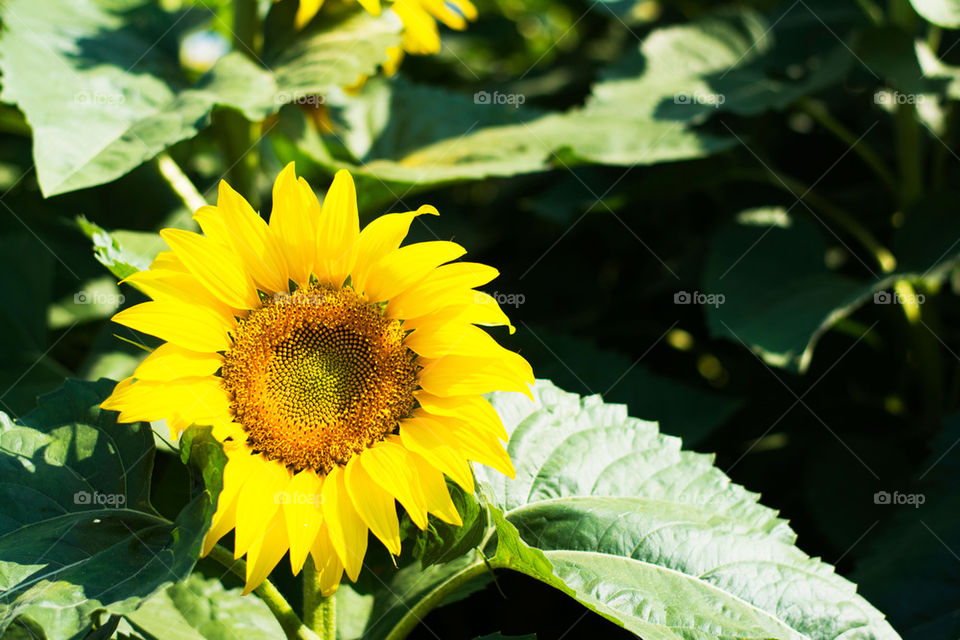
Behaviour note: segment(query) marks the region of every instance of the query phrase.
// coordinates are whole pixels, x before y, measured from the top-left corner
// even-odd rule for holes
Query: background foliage
[[[178,447],[198,478],[188,484],[177,451],[144,426],[119,426],[91,408],[113,381],[129,374],[144,353],[108,316],[141,298],[116,280],[147,265],[162,245],[154,231],[165,226],[192,228],[187,205],[169,188],[178,164],[210,200],[222,175],[268,212],[270,179],[291,159],[317,188],[342,166],[356,175],[363,218],[434,203],[443,215],[414,228],[415,239],[454,238],[503,274],[490,287],[519,330],[499,337],[530,360],[539,378],[539,408],[499,396],[519,474],[516,484],[484,474],[480,498],[457,497],[474,526],[411,537],[396,573],[388,557],[374,558],[359,584],[338,593],[342,638],[384,637],[406,624],[413,637],[595,637],[674,637],[955,638],[960,634],[960,506],[955,489],[960,395],[960,219],[957,214],[960,3],[950,0],[751,1],[724,5],[698,0],[482,0],[479,20],[463,33],[445,32],[440,55],[406,59],[397,78],[371,77],[358,92],[342,88],[376,71],[386,48],[400,41],[398,23],[331,2],[302,33],[289,29],[296,2],[265,3],[263,54],[254,60],[238,49],[199,69],[183,44],[199,31],[230,40],[231,6],[215,0],[9,0],[0,7],[0,408],[7,414],[0,423],[0,627],[6,637],[276,638],[280,628],[257,599],[239,597],[234,579],[209,559],[190,569],[218,487],[218,450],[199,433]],[[123,469],[125,508],[100,514],[75,509],[75,491],[107,490],[111,469]],[[418,628],[407,612],[444,584],[459,587],[434,610]],[[271,578],[296,606],[297,586],[283,562]],[[129,567],[143,567],[132,589],[109,590]],[[81,577],[38,571],[45,563],[68,569],[76,561]],[[126,549],[123,564],[103,561],[116,544]],[[76,543],[39,555],[63,535]],[[258,124],[252,131],[237,128],[237,113]],[[474,548],[483,550],[496,574],[487,572]],[[250,155],[259,157],[260,171],[245,171]]]

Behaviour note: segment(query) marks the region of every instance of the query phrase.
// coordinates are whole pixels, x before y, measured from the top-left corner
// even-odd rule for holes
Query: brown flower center
[[[398,321],[385,319],[380,306],[368,302],[352,290],[313,285],[288,295],[278,295],[240,321],[233,334],[234,346],[226,353],[221,374],[230,397],[234,418],[248,434],[248,443],[254,451],[298,471],[307,468],[326,474],[335,465],[341,465],[396,429],[399,420],[409,415],[414,406],[413,392],[417,387],[417,370],[412,352],[403,345],[404,333]]]

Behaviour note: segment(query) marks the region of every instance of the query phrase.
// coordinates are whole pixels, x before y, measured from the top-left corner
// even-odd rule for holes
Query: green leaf
[[[47,308],[53,293],[55,258],[43,241],[28,233],[0,234],[0,288],[3,292],[3,302],[0,306],[0,335],[5,336],[0,342],[0,409],[15,415],[28,412],[35,404],[37,396],[58,386],[63,378],[63,369],[50,358],[47,330]]]
[[[808,46],[784,53],[777,50],[777,29],[785,29],[787,25],[780,17],[771,23],[751,8],[721,10],[697,20],[652,31],[635,50],[604,71],[601,81],[594,86],[586,110],[614,115],[628,106],[633,113],[667,120],[686,121],[706,118],[724,109],[742,115],[756,115],[768,109],[784,109],[798,98],[840,81],[850,67],[851,56],[848,49],[834,39],[821,48]],[[797,79],[782,78],[782,69],[791,64]]]
[[[472,549],[478,547],[482,540],[487,527],[487,512],[474,496],[467,494],[454,483],[448,482],[447,486],[454,504],[463,522],[462,526],[453,526],[430,515],[427,529],[417,532],[414,542],[413,555],[420,560],[423,568],[438,563],[443,563],[466,554]]]
[[[809,365],[817,340],[832,326],[869,301],[886,304],[894,301],[891,293],[882,291],[901,279],[924,279],[934,282],[942,280],[960,256],[960,249],[952,241],[960,231],[952,212],[953,193],[939,193],[925,198],[913,210],[914,214],[894,236],[894,245],[898,261],[896,272],[870,281],[861,281],[831,271],[826,264],[826,246],[818,229],[803,217],[790,215],[784,209],[771,207],[744,211],[715,234],[707,257],[702,281],[705,293],[713,297],[703,299],[710,333],[749,346],[769,365],[804,372]]]
[[[152,431],[147,423],[117,424],[114,413],[97,408],[115,384],[105,379],[95,383],[68,381],[60,390],[41,399],[38,408],[16,423],[0,413],[0,578],[0,632],[14,620],[41,626],[49,638],[67,638],[90,627],[90,613],[104,608],[113,613],[127,613],[166,584],[184,579],[194,566],[219,493],[225,456],[213,440],[201,432],[185,435],[182,455],[203,479],[195,478],[191,500],[172,522],[160,516],[148,502],[154,452]]]
[[[215,104],[238,108],[250,118],[261,119],[303,96],[355,82],[361,73],[372,73],[385,56],[385,47],[398,43],[398,26],[391,20],[357,14],[329,25],[330,32],[305,31],[281,54],[265,61],[271,72],[236,51],[225,55],[196,83],[190,83],[179,66],[178,40],[194,24],[197,13],[166,13],[148,0],[117,0],[108,4],[91,0],[54,0],[41,4],[25,0],[10,0],[0,10],[4,31],[0,43],[0,68],[4,74],[3,100],[17,105],[26,116],[34,133],[34,154],[41,191],[48,196],[105,183],[122,176],[175,143],[191,137],[209,124],[209,115]]]
[[[655,640],[723,638],[895,639],[899,637],[875,608],[857,594],[855,585],[836,575],[830,566],[804,554],[795,545],[795,534],[776,512],[757,503],[758,496],[735,484],[711,463],[713,457],[681,450],[679,440],[659,433],[655,424],[628,417],[625,406],[605,404],[597,397],[580,398],[541,380],[534,386],[535,404],[520,394],[498,393],[491,398],[511,435],[508,447],[518,473],[513,481],[483,466],[474,469],[494,523],[484,547],[486,561],[465,556],[447,565],[437,565],[422,573],[408,567],[398,572],[377,595],[365,638],[396,637],[468,580],[488,575],[489,568],[515,570],[559,589],[593,611],[644,638]]]
[[[955,550],[960,548],[960,498],[956,490],[956,479],[960,469],[960,414],[946,419],[942,430],[930,441],[930,457],[918,468],[922,470],[917,482],[900,486],[882,486],[887,499],[878,501],[879,494],[873,498],[879,515],[897,511],[889,523],[881,526],[869,539],[867,551],[857,564],[856,576],[868,596],[884,608],[891,620],[907,639],[946,638],[960,637],[960,587],[956,580]]]
[[[232,640],[238,638],[254,640],[273,640],[284,636],[283,630],[260,598],[242,596],[240,589],[225,589],[219,581],[194,574],[183,582],[172,585],[146,600],[134,611],[124,616],[144,638],[163,640]]]
[[[518,470],[514,481],[483,467],[477,469],[478,479],[490,485],[508,521],[528,544],[535,544],[578,601],[645,638],[780,637],[838,638],[857,633],[874,638],[897,638],[882,615],[856,594],[855,586],[835,574],[830,566],[808,557],[793,545],[795,536],[785,521],[711,465],[712,457],[680,450],[680,440],[659,434],[655,424],[628,417],[624,407],[563,392],[544,380],[535,386],[536,405],[518,394],[495,394],[494,403],[511,432],[509,450]],[[516,555],[521,566],[529,563],[523,554]]]
[[[562,113],[544,113],[486,102],[481,98],[434,88],[413,85],[398,77],[389,81],[377,78],[368,81],[359,95],[338,100],[332,95],[328,102],[342,126],[337,142],[343,141],[353,158],[337,158],[331,151],[332,141],[321,141],[299,112],[288,112],[280,128],[293,147],[289,152],[304,152],[329,171],[347,167],[368,189],[380,189],[385,200],[395,200],[393,193],[405,193],[408,189],[459,181],[536,172],[583,163],[622,165],[644,165],[706,156],[730,146],[729,140],[708,134],[702,134],[672,123],[635,115],[629,110],[622,110],[617,117],[576,109]]]
[[[84,234],[93,242],[94,257],[119,279],[123,279],[141,270],[146,270],[158,253],[167,247],[158,233],[148,232],[121,231],[109,232],[82,216],[77,216],[77,223]]]
[[[957,0],[910,0],[910,3],[918,14],[928,21],[936,25],[947,28],[954,29],[960,28],[960,2]]]
[[[768,365],[806,371],[818,338],[838,320],[847,316],[871,297],[874,291],[890,286],[891,278],[868,284],[831,272],[825,263],[826,247],[818,231],[804,219],[789,215],[783,208],[762,208],[741,212],[733,222],[722,227],[713,239],[704,269],[703,282],[704,292],[715,297],[706,299],[705,309],[711,334],[749,345]]]
[[[82,283],[77,291],[68,294],[64,297],[54,301],[48,308],[48,326],[53,329],[69,327],[77,323],[102,319],[110,316],[122,305],[125,299],[116,283],[116,279],[107,276],[88,280]]]

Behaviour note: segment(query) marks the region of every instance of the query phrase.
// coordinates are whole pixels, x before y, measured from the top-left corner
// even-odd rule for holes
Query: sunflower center
[[[417,369],[412,352],[403,345],[403,331],[399,322],[386,319],[378,305],[369,303],[351,289],[313,286],[273,298],[237,324],[232,348],[225,355],[221,376],[230,395],[234,419],[245,429],[251,449],[298,471],[308,468],[324,474],[390,434],[414,407],[413,391],[417,388]]]

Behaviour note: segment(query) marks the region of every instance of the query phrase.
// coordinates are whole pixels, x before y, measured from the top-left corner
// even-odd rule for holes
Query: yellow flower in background
[[[210,425],[227,454],[223,488],[204,547],[204,555],[230,530],[235,530],[235,557],[247,556],[246,593],[258,586],[288,551],[292,571],[297,574],[310,554],[317,568],[324,596],[335,591],[344,572],[355,581],[366,551],[368,529],[396,556],[402,551],[395,500],[422,529],[430,512],[447,523],[462,524],[444,483],[447,476],[469,493],[475,489],[469,461],[482,462],[512,477],[514,469],[502,443],[507,436],[500,419],[482,394],[497,390],[528,392],[533,373],[525,359],[501,346],[478,325],[512,327],[495,300],[476,289],[499,275],[491,266],[457,261],[466,251],[451,241],[431,241],[400,246],[416,216],[438,214],[433,207],[381,216],[360,230],[354,181],[347,171],[338,172],[321,206],[307,182],[295,176],[292,162],[276,178],[269,225],[231,187],[221,181],[217,205],[201,207],[195,215],[203,234],[169,228],[160,233],[171,250],[160,253],[149,268],[126,279],[153,299],[115,314],[113,321],[164,340],[101,406],[120,412],[120,422],[166,420],[175,439],[191,424]]]
[[[468,22],[477,19],[477,10],[470,0],[393,0],[391,6],[404,25],[402,50],[412,54],[422,55],[439,53],[441,46],[437,20],[455,30],[465,30]],[[323,4],[323,0],[300,0],[295,19],[295,27],[299,29],[306,25],[316,14]],[[366,11],[375,16],[381,14],[381,0],[356,0]],[[388,51],[387,74],[391,73],[389,66],[395,69],[402,55],[402,51],[396,47]]]

